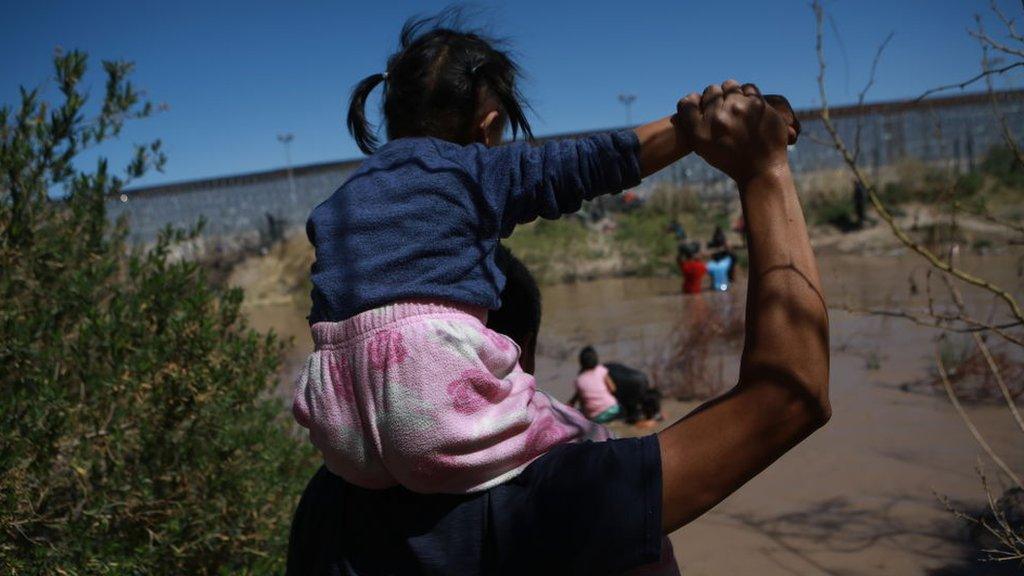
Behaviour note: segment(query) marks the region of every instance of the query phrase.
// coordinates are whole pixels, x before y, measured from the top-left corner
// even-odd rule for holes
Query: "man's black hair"
[[[678,245],[677,253],[678,257],[682,258],[685,260],[691,260],[694,256],[694,252],[691,248],[690,243],[683,242]]]
[[[532,132],[525,114],[526,104],[517,86],[520,70],[507,52],[500,49],[501,42],[463,27],[461,9],[453,6],[435,16],[408,20],[401,30],[399,51],[389,57],[385,71],[365,77],[353,90],[347,117],[347,127],[360,149],[367,154],[373,154],[378,144],[378,139],[366,116],[365,107],[370,92],[380,83],[384,84],[384,118],[389,139],[419,136],[429,136],[462,144],[471,144],[479,106],[485,96],[494,97],[500,104],[503,122],[508,121],[514,138],[521,131],[528,140],[532,140]]]
[[[506,335],[522,345],[528,334],[536,338],[540,325],[542,304],[540,291],[534,278],[525,265],[504,246],[499,243],[495,256],[497,265],[506,277],[506,284],[500,295],[501,308],[491,311],[488,316],[488,328]]]
[[[709,248],[718,248],[723,247],[727,244],[727,240],[723,229],[721,225],[716,225],[716,226],[711,239],[706,246]]]
[[[695,258],[700,252],[700,243],[695,241],[683,242],[678,245],[678,256],[687,260]]]

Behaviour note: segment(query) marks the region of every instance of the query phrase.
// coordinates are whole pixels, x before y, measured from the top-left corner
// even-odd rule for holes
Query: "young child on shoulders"
[[[535,459],[559,444],[609,437],[606,430],[537,390],[533,377],[518,366],[519,348],[510,339],[485,328],[488,311],[498,308],[505,279],[494,258],[499,239],[510,236],[516,225],[578,211],[583,201],[636,186],[642,178],[691,152],[687,134],[675,127],[671,115],[640,127],[535,145],[522,141],[503,143],[505,131],[533,138],[518,85],[519,69],[507,53],[482,36],[435,19],[408,22],[401,32],[400,49],[388,59],[385,69],[362,80],[353,91],[347,118],[348,130],[368,157],[338,190],[313,210],[306,227],[316,258],[311,270],[312,308],[309,317],[315,347],[297,381],[292,411],[323,455],[327,469],[358,487],[376,489],[400,485],[422,493],[464,493],[485,490],[514,478]],[[365,113],[367,97],[380,85],[387,142],[380,146]]]

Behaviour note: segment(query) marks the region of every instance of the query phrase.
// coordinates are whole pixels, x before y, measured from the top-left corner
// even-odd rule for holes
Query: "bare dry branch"
[[[1016,485],[1024,489],[1024,483],[1021,479],[991,447],[987,441],[974,424],[960,403],[950,382],[944,365],[937,347],[935,353],[938,372],[945,391],[957,413],[977,442],[985,452]]]
[[[930,89],[926,91],[916,98],[913,102],[919,102],[929,96],[938,92],[954,89],[963,89],[988,76],[1003,74],[1018,67],[1024,66],[1024,61],[1018,61],[999,68],[986,70],[962,82],[945,85]]]
[[[997,520],[998,526],[993,527],[987,519],[966,513],[954,506],[946,496],[933,492],[949,512],[958,518],[984,530],[1007,548],[1005,549],[986,549],[980,550],[986,554],[986,560],[1000,562],[1024,559],[1024,540],[1019,533],[1012,528],[1004,529],[1004,525],[1008,526],[1005,515],[993,497],[986,477],[980,464],[976,469],[985,491],[990,511]]]
[[[932,311],[923,315],[917,314],[899,309],[873,308],[860,308],[850,306],[846,304],[833,307],[849,313],[903,319],[924,327],[931,328],[953,333],[966,334],[989,332],[996,334],[1008,342],[1019,346],[1024,347],[1024,338],[1006,331],[1022,325],[1018,322],[1011,322],[998,325],[980,321],[968,316],[941,314]],[[954,323],[960,323],[965,325],[958,326]]]
[[[978,332],[973,332],[972,336],[977,346],[985,359],[990,372],[993,375],[1010,412],[1022,433],[1024,433],[1024,422],[1013,398],[992,355],[988,346]],[[957,287],[947,276],[943,276],[943,280],[962,316],[966,316],[967,310],[962,293]]]
[[[1011,413],[1019,428],[1024,432],[1024,421],[1006,384],[1001,375],[1001,373],[987,345],[978,333],[973,333],[972,335],[979,349],[982,353],[986,361],[991,372],[995,378],[998,386]]]
[[[1021,150],[1009,127],[1005,117],[1000,111],[994,89],[991,76],[985,76],[985,83],[993,114],[1000,123],[1003,139],[1007,146],[1013,153],[1015,158],[1020,166],[1024,167],[1024,155]],[[982,70],[989,70],[991,63],[989,56],[989,46],[982,42]],[[1012,22],[1008,22],[1003,14],[999,11],[993,1],[991,7],[1012,32]],[[984,33],[983,23],[979,15],[975,17],[979,33]]]
[[[868,92],[875,82],[876,72],[878,64],[885,49],[892,39],[895,33],[894,31],[889,33],[877,49],[872,62],[868,80],[858,97],[858,107],[862,107]],[[862,128],[862,117],[858,114],[854,144],[854,152],[853,156],[856,161],[859,157],[860,153],[860,139]]]
[[[964,282],[986,290],[994,294],[1004,301],[1014,318],[1024,324],[1024,311],[1014,297],[1009,292],[985,279],[968,273],[944,261],[930,250],[911,239],[898,223],[881,200],[873,183],[869,182],[840,136],[831,119],[824,81],[826,64],[824,59],[822,26],[823,10],[819,1],[815,0],[812,6],[816,16],[816,47],[819,64],[818,82],[821,101],[821,112],[820,116],[827,131],[833,140],[834,146],[856,178],[866,190],[870,201],[880,216],[889,226],[891,230],[900,242],[921,256],[935,268],[951,275]],[[1017,64],[1024,65],[1024,61]]]
[[[992,493],[987,476],[980,462],[976,471],[982,483],[993,519],[996,521],[997,527],[992,527],[984,518],[977,523],[982,526],[1008,549],[1005,550],[983,550],[989,555],[989,559],[995,561],[1007,561],[1024,559],[1024,538],[1008,521],[1005,513],[998,504]]]
[[[999,336],[1009,342],[1020,346],[1024,346],[1024,339],[1011,333],[1007,332],[1001,327],[985,323],[981,323],[970,318],[965,318],[964,321],[978,325],[983,327],[987,330]]]
[[[971,213],[989,222],[1008,229],[1014,232],[1024,235],[1024,224],[1010,221],[993,215],[986,209]],[[1019,161],[1024,162],[1024,157]]]
[[[816,47],[819,66],[817,79],[820,93],[822,122],[836,149],[860,185],[864,187],[873,206],[900,242],[928,262],[927,279],[927,310],[878,309],[860,310],[844,307],[846,311],[905,319],[920,325],[951,332],[970,334],[985,361],[982,370],[992,375],[1017,427],[1024,433],[1024,420],[984,334],[995,334],[1024,349],[1024,338],[1019,334],[1024,322],[1021,306],[1011,293],[981,277],[968,273],[960,267],[955,257],[955,245],[951,246],[949,255],[945,257],[913,240],[896,221],[859,165],[861,125],[858,120],[852,155],[831,119],[825,87],[825,63],[823,47],[823,10],[820,0],[814,0],[812,6],[816,19]],[[981,43],[982,51],[982,72],[962,82],[934,88],[923,93],[916,101],[920,101],[934,93],[955,88],[962,89],[981,80],[985,81],[994,114],[1000,122],[1003,139],[1014,154],[1018,163],[1024,168],[1024,155],[998,106],[992,78],[1024,65],[1024,49],[1002,43],[986,34],[980,17],[976,17],[977,30],[967,32]],[[1003,562],[1024,560],[1024,534],[1007,520],[1002,504],[994,497],[983,471],[978,469],[991,512],[977,517],[954,510],[946,500],[942,500],[958,517],[966,519],[985,530],[1000,543],[984,551],[989,560]],[[955,411],[982,450],[1015,485],[1024,490],[1022,479],[992,447],[961,404],[937,347],[935,361],[942,386]],[[997,323],[996,307],[992,309],[986,322],[971,317],[958,281],[993,294],[993,305],[1007,306],[1013,321]],[[936,310],[930,281],[933,270],[939,271],[957,310],[953,310],[944,305]],[[1024,235],[1024,224],[998,218],[982,206],[978,215],[988,221]],[[1013,21],[1000,11],[993,0],[991,9],[1004,25],[1013,41],[1024,45],[1024,37],[1016,32]],[[882,53],[891,38],[891,33],[876,52],[868,82],[858,99],[861,104],[874,81],[875,72]],[[1016,57],[1014,61],[997,68],[991,66],[990,49]],[[959,207],[954,201],[949,222],[956,230]]]
[[[1005,27],[1010,38],[1018,42],[1024,43],[1024,37],[1017,33],[1015,29],[1015,20],[1007,18],[998,6],[995,0],[990,0],[990,9],[1000,20]]]
[[[977,32],[968,30],[968,34],[984,44],[1002,53],[1020,58],[1024,58],[1024,50],[1014,48],[1006,45],[994,39],[989,35],[982,32]]]
[[[801,134],[800,136],[801,140],[805,140],[824,146],[832,148],[834,144],[830,141],[816,136],[808,133],[809,134]]]

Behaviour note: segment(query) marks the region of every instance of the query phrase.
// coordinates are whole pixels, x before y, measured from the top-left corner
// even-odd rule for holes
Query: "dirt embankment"
[[[615,214],[595,225],[581,225],[577,219],[567,218],[551,222],[539,222],[516,233],[507,243],[527,265],[542,284],[554,284],[626,276],[671,276],[676,274],[673,264],[675,239],[665,230],[666,216],[658,213],[625,215]],[[314,258],[312,249],[302,230],[296,230],[274,245],[264,254],[255,254],[234,265],[228,277],[229,284],[246,288],[248,305],[305,302],[310,288],[308,276]],[[1007,228],[973,216],[961,215],[951,227],[948,215],[931,206],[912,205],[903,208],[896,222],[916,240],[929,245],[956,239],[964,249],[985,253],[1001,251],[1018,239]],[[818,255],[895,255],[907,251],[883,221],[875,220],[863,229],[843,233],[830,226],[815,226],[811,228],[812,242]],[[743,237],[731,231],[729,237],[734,246],[743,246]],[[694,225],[696,239],[703,238],[706,227]]]
[[[314,260],[313,250],[304,233],[295,231],[270,248],[265,255],[255,255],[244,260],[235,266],[228,277],[228,284],[246,289],[246,306],[280,305],[305,302],[309,294],[309,278],[310,268]]]
[[[955,242],[966,250],[973,250],[983,253],[997,252],[1021,241],[1020,235],[1008,228],[973,215],[961,214],[952,223],[948,212],[927,205],[909,205],[900,209],[900,215],[894,220],[912,239],[930,247]],[[864,229],[842,232],[831,226],[815,226],[811,231],[812,244],[819,255],[830,254],[862,254],[866,255],[895,254],[905,249],[904,245],[895,237],[889,225],[876,217]]]

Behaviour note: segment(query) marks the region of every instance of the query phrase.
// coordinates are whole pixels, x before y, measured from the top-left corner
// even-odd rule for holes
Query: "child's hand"
[[[694,92],[678,102],[676,115],[673,119],[677,127],[688,139],[696,152],[710,164],[737,181],[741,186],[753,178],[788,166],[786,148],[788,143],[795,140],[799,132],[799,126],[785,98],[774,99],[784,110],[782,115],[770,105],[753,84],[739,85],[735,80],[728,80],[721,85],[709,85],[701,96]],[[790,116],[793,120],[788,122],[783,114]]]

